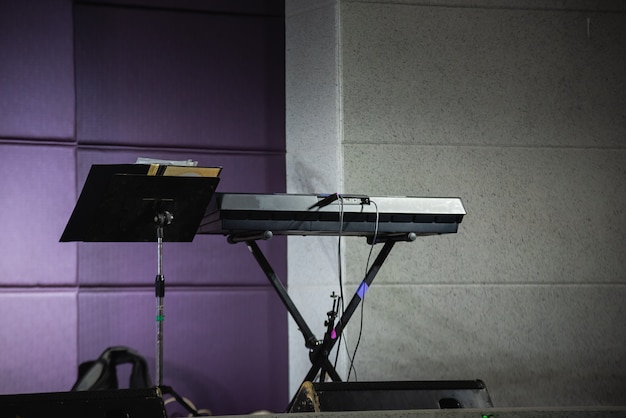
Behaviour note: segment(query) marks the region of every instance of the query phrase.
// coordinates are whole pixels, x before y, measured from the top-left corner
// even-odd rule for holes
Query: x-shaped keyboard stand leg
[[[371,285],[375,277],[394,245],[398,241],[412,241],[416,238],[414,234],[397,237],[389,237],[382,240],[384,244],[341,317],[339,318],[335,327],[326,333],[322,341],[318,340],[305,321],[292,300],[284,286],[260,249],[255,240],[245,240],[246,244],[297,325],[304,337],[306,346],[310,351],[310,357],[312,365],[304,380],[312,382],[320,371],[323,377],[326,372],[333,381],[342,381],[328,357],[331,351],[345,327]]]

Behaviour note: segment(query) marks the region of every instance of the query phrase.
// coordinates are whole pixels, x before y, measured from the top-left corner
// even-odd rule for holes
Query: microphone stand
[[[191,405],[171,387],[163,385],[163,344],[164,332],[163,334],[164,313],[165,279],[163,273],[163,242],[165,226],[169,225],[173,222],[174,217],[168,210],[155,214],[154,220],[157,226],[157,274],[155,280],[156,312],[157,331],[156,346],[156,387],[163,394],[168,394],[174,397],[177,402],[181,405],[194,417],[200,416],[197,410]]]

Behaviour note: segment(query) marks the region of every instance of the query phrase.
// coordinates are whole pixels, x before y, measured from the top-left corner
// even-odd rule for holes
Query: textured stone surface
[[[626,86],[623,78],[625,36],[623,14],[610,12],[618,9],[589,2],[540,4],[528,0],[509,9],[498,2],[344,1],[301,10],[297,17],[339,10],[340,25],[331,29],[340,45],[336,66],[340,75],[337,96],[341,156],[335,168],[341,182],[338,188],[347,193],[461,197],[468,213],[455,235],[419,238],[416,242],[397,244],[368,292],[364,304],[363,333],[356,359],[359,380],[484,379],[497,406],[623,405],[626,377],[622,362],[626,329],[623,324],[624,272],[624,185],[626,156],[624,148]],[[352,293],[365,272],[369,247],[357,239],[349,239],[344,246],[346,288]],[[323,316],[318,304],[331,287],[310,290],[311,281],[290,275],[291,290],[304,304],[303,310]],[[294,259],[328,261],[334,247],[300,252],[290,243],[290,270]],[[349,326],[348,341],[354,348],[359,330],[360,308]],[[288,129],[288,144],[297,143],[301,158],[306,160],[309,147],[300,138],[293,142]],[[319,71],[299,66],[307,77],[319,77]],[[297,127],[316,133],[314,124],[302,121]],[[295,190],[315,193],[302,181]],[[292,388],[295,369],[309,369],[292,363]],[[287,177],[296,176],[288,165]]]

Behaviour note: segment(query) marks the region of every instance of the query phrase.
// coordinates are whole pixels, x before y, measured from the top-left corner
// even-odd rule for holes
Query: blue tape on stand
[[[366,282],[362,282],[358,289],[357,290],[357,294],[362,300],[364,297],[366,292],[368,291],[369,287]]]

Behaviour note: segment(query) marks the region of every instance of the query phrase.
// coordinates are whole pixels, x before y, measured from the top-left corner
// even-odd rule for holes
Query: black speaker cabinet
[[[319,382],[315,383],[305,382],[296,396],[290,407],[290,412],[305,412],[391,410],[434,409],[471,408],[489,408],[493,406],[485,384],[480,380],[469,380],[467,381],[402,381],[380,382]]]
[[[167,418],[162,397],[157,390],[153,389],[128,389],[93,391],[58,392],[6,395],[0,395],[0,417],[15,418],[32,418],[53,417],[57,416],[67,418]]]

